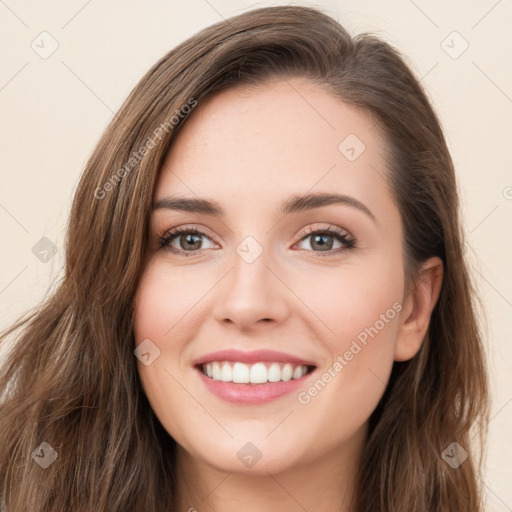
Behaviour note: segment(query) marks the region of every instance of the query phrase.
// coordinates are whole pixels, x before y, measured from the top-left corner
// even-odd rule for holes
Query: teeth
[[[220,380],[224,382],[232,382],[233,380],[233,371],[231,366],[226,364],[225,363],[222,367],[221,371]]]
[[[291,364],[286,364],[283,368],[281,377],[283,381],[288,381],[292,379],[293,375],[293,366],[292,368]]]
[[[268,363],[260,362],[250,365],[240,362],[214,362],[203,365],[202,369],[203,373],[214,380],[226,382],[241,383],[262,384],[268,382],[288,381],[300,378],[308,372],[308,368],[303,365],[293,365],[289,363],[284,364],[276,363]]]
[[[233,383],[249,383],[250,379],[250,371],[248,366],[242,363],[236,362],[233,367]]]
[[[272,364],[271,364],[267,372],[267,380],[270,382],[279,382],[281,379],[281,369],[279,365],[280,364],[274,363]]]
[[[295,368],[293,372],[292,379],[296,379],[302,377],[303,373],[302,368],[303,367],[299,366]]]
[[[219,363],[215,362],[212,365],[212,376],[213,380],[221,380],[221,369]]]

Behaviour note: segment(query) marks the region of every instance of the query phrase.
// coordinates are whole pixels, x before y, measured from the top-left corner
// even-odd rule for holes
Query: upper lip
[[[205,364],[214,361],[227,361],[248,363],[263,362],[279,362],[292,363],[296,365],[316,366],[313,362],[285,353],[272,350],[257,350],[249,352],[231,349],[226,349],[207,354],[194,360],[192,364],[195,366]]]

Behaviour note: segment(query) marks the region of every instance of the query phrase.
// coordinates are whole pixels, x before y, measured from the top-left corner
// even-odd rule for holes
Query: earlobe
[[[423,264],[420,273],[410,294],[406,300],[406,304],[402,312],[401,324],[398,332],[395,347],[395,361],[405,361],[414,357],[419,350],[427,332],[433,310],[439,297],[442,285],[443,275],[443,265],[442,260],[438,257],[432,257]]]

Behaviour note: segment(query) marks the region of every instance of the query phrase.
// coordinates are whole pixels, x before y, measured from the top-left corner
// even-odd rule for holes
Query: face
[[[401,343],[400,328],[403,321],[404,269],[400,215],[384,177],[384,142],[375,130],[372,120],[319,87],[304,80],[277,81],[255,88],[237,87],[216,94],[196,107],[163,166],[154,193],[155,208],[151,220],[151,242],[136,297],[135,337],[146,355],[137,361],[140,377],[151,406],[165,429],[190,456],[225,471],[276,472],[346,451],[365,433],[369,417],[381,398]],[[209,200],[221,213],[212,208],[176,200]],[[317,200],[296,200],[304,195],[315,195]]]

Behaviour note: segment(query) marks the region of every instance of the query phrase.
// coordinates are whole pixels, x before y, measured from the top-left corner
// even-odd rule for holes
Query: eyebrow
[[[293,195],[283,202],[281,209],[282,214],[286,215],[288,214],[306,211],[334,204],[342,204],[353,207],[360,210],[368,216],[375,222],[377,222],[376,218],[366,205],[351,196],[331,193],[310,193],[303,195]],[[222,217],[224,213],[223,209],[217,202],[207,199],[193,198],[165,197],[153,203],[153,210],[162,209],[167,209],[190,212]]]

